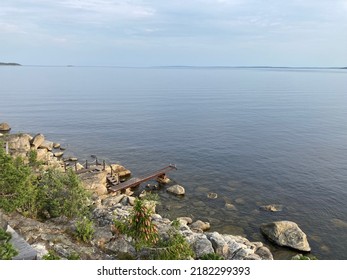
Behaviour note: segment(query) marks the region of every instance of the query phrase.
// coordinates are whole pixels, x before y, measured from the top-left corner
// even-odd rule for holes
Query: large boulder
[[[217,232],[213,232],[211,233],[207,233],[206,235],[213,247],[216,254],[223,256],[225,258],[228,256],[229,248],[227,243],[221,235]]]
[[[31,145],[36,148],[38,148],[45,140],[45,138],[43,134],[38,134],[36,135],[35,135],[31,142]]]
[[[85,188],[93,193],[94,193],[100,196],[108,193],[107,189],[107,185],[106,180],[107,174],[106,170],[101,172],[89,172],[78,174],[81,179]]]
[[[11,154],[15,155],[18,153],[25,153],[29,151],[30,149],[30,141],[32,138],[30,135],[26,134],[14,134],[8,136],[6,141],[8,142],[9,147]]]
[[[279,245],[289,247],[301,251],[309,252],[311,249],[309,244],[307,240],[306,234],[302,231],[296,223],[289,221],[276,221],[278,222],[273,222],[261,225],[261,230],[264,235],[271,241]]]
[[[48,150],[48,151],[52,151],[54,144],[54,143],[50,141],[44,140],[39,146],[39,148],[44,148]]]
[[[0,131],[6,131],[6,132],[11,130],[11,128],[8,123],[3,122],[5,123],[0,123]]]

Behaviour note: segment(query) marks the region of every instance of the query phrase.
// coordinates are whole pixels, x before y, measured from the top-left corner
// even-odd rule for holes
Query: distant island
[[[10,63],[0,62],[0,66],[21,66],[21,64],[17,63],[11,63],[13,62]]]

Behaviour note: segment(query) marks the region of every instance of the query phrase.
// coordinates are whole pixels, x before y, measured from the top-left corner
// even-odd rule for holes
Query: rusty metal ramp
[[[153,172],[147,175],[140,178],[132,178],[122,183],[116,184],[112,184],[110,188],[108,190],[111,192],[115,192],[123,190],[140,185],[142,183],[154,178],[165,175],[168,172],[173,170],[177,170],[176,165],[171,164],[163,168]]]

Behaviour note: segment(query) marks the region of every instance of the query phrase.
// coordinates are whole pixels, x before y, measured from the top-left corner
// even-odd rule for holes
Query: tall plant
[[[148,246],[150,247],[157,243],[159,239],[158,235],[158,231],[156,227],[153,223],[151,219],[153,212],[149,207],[145,205],[144,201],[136,198],[132,212],[128,220],[124,221],[115,221],[114,224],[116,230],[122,234],[125,234],[133,238],[134,244],[136,250],[139,250],[144,247]]]

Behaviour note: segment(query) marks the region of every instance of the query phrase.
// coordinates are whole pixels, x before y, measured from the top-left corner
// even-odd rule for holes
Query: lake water
[[[210,222],[212,229],[224,233],[241,234],[253,241],[262,241],[269,245],[277,259],[288,258],[297,252],[270,245],[258,231],[261,223],[279,220],[290,220],[296,222],[308,236],[313,255],[321,259],[347,259],[347,70],[244,69],[111,68],[49,67],[0,67],[0,122],[8,121],[15,132],[43,133],[48,138],[68,146],[68,151],[84,160],[94,154],[111,162],[119,162],[131,170],[136,177],[173,163],[177,164],[178,170],[168,174],[175,182],[185,187],[186,195],[180,198],[170,195],[163,189],[158,191],[161,198],[159,213],[170,218],[187,215]],[[283,211],[272,213],[261,210],[259,206],[273,203],[283,205]],[[218,199],[206,198],[209,192],[218,193]],[[227,210],[224,203],[232,203],[237,210]]]

